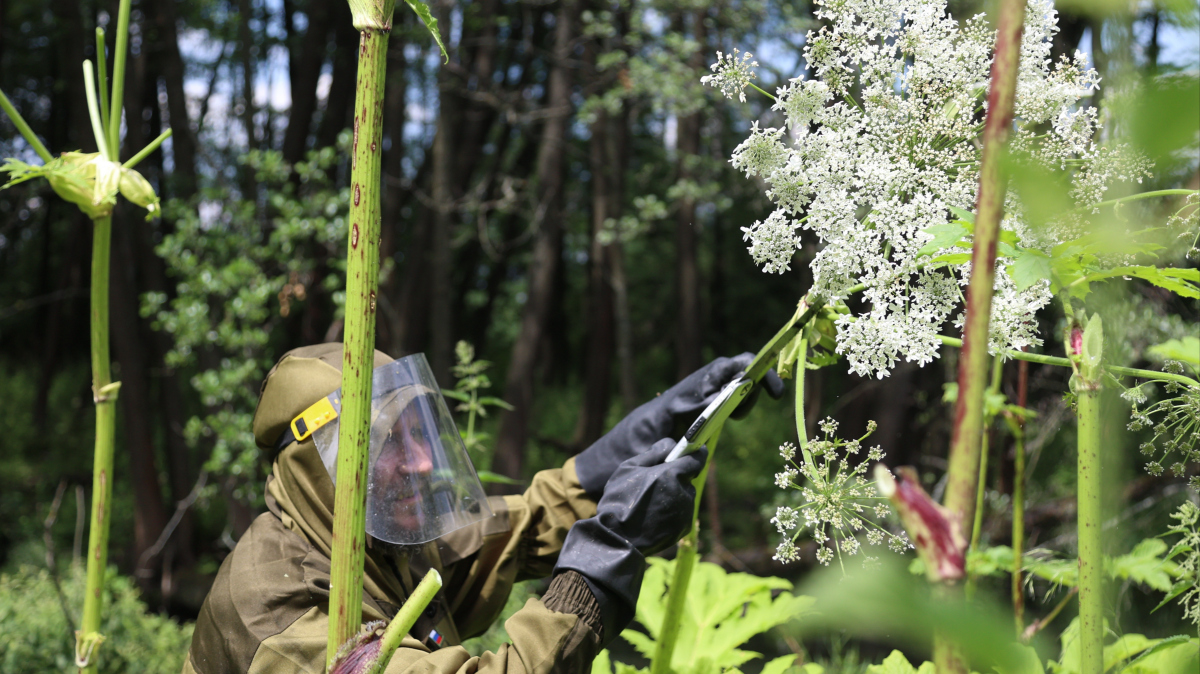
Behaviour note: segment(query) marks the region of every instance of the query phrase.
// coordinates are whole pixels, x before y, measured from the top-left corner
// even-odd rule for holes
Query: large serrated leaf
[[[1025,290],[1041,280],[1050,280],[1052,271],[1050,258],[1040,251],[1029,249],[1021,251],[1013,262],[1007,266],[1006,271],[1020,290]]]
[[[950,247],[961,241],[969,233],[966,227],[959,221],[933,225],[922,230],[925,234],[932,236],[933,240],[923,246],[918,252],[918,256],[931,255],[944,248]]]

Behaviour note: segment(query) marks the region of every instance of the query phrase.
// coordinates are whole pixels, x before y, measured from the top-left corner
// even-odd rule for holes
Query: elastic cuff
[[[644,556],[627,541],[603,525],[597,517],[576,522],[568,534],[555,569],[556,576],[571,570],[581,574],[599,605],[605,635],[616,636],[632,621],[645,567]]]
[[[579,572],[568,570],[555,576],[542,600],[543,604],[550,610],[560,613],[568,613],[577,615],[579,619],[589,625],[603,643],[604,633],[600,604],[585,578]]]

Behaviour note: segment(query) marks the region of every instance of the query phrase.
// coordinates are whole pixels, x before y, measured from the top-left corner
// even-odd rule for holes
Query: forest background
[[[395,357],[423,350],[444,388],[455,386],[456,341],[467,340],[490,366],[490,390],[515,408],[490,412],[473,455],[480,467],[521,481],[583,449],[631,408],[716,356],[755,350],[778,329],[808,287],[816,240],[808,241],[786,276],[763,274],[746,254],[741,229],[772,211],[762,189],[729,166],[728,155],[768,106],[760,98],[742,106],[699,84],[718,51],[753,51],[768,91],[802,71],[803,34],[815,24],[808,4],[480,0],[433,4],[450,57],[446,64],[412,13],[398,10],[389,48],[383,155],[383,258],[377,347]],[[193,619],[221,561],[258,511],[267,469],[249,437],[249,417],[266,369],[291,347],[340,339],[350,122],[358,38],[344,0],[134,1],[124,147],[138,148],[170,126],[174,135],[139,167],[165,200],[163,217],[147,221],[124,204],[117,208],[111,297],[114,379],[121,381],[111,561],[140,591],[149,611],[183,622]],[[91,222],[38,181],[0,192],[0,522],[0,571],[68,581],[85,533],[93,429],[86,321]],[[116,2],[0,0],[0,86],[50,148],[92,151],[79,62],[95,56],[91,34],[116,16]],[[730,424],[704,494],[701,551],[730,570],[800,578],[813,566],[813,548],[787,567],[773,560],[776,446],[795,435],[792,405],[763,398],[747,421]],[[886,379],[859,378],[839,363],[806,376],[808,426],[830,415],[854,438],[873,420],[889,465],[916,465],[935,497],[946,466],[950,416],[943,385],[954,380],[956,352],[948,348],[930,367],[901,364]],[[1138,2],[1133,13],[1088,14],[1077,5],[1063,6],[1052,58],[1081,48],[1107,80],[1195,70],[1200,64],[1193,13]],[[1069,372],[1032,364],[1028,369],[1028,404],[1038,412],[1029,438],[1028,546],[1071,549],[1074,521],[1074,427],[1062,395]],[[1196,331],[1198,307],[1147,285],[1117,302],[1126,365],[1147,361],[1146,347]],[[1129,471],[1110,507],[1124,532],[1161,532],[1186,492],[1186,478]],[[1012,447],[1003,447],[990,467],[985,541],[1006,543],[1013,470]],[[1160,637],[1181,631],[1174,616],[1149,612],[1159,598],[1130,585],[1116,606],[1128,629]],[[34,157],[7,119],[0,119],[0,157]],[[1200,185],[1193,172],[1159,176],[1148,188]],[[953,15],[966,17],[986,8],[979,2],[950,2]],[[1002,387],[1015,400],[1019,368],[1007,364]],[[824,657],[847,657],[836,644],[814,645]],[[1042,318],[1049,335],[1059,319],[1052,311]],[[887,651],[863,642],[869,660]]]

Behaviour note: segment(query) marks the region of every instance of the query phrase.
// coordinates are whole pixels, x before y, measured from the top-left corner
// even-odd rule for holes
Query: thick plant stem
[[[87,562],[86,586],[81,628],[76,640],[76,665],[90,673],[96,671],[96,649],[103,638],[99,635],[110,523],[115,415],[115,405],[119,384],[112,384],[109,351],[109,286],[111,215],[94,220],[94,234],[90,293],[91,311],[90,331],[93,390],[96,414],[92,501]]]
[[[704,468],[694,482],[696,486],[696,496],[693,512],[693,522],[691,530],[678,544],[673,576],[669,586],[663,618],[651,663],[651,674],[667,674],[672,671],[671,665],[678,638],[690,580],[698,559],[698,535],[699,527],[698,516],[702,493],[710,464],[713,458],[720,435],[719,428],[707,445],[709,454]]]
[[[1104,579],[1103,556],[1101,541],[1102,516],[1101,497],[1101,464],[1100,453],[1102,429],[1100,389],[1099,381],[1087,381],[1078,376],[1075,387],[1078,412],[1078,523],[1081,672],[1103,672],[1103,593]]]
[[[988,96],[988,111],[985,123],[972,257],[972,272],[967,296],[963,346],[959,364],[958,389],[950,454],[945,505],[960,524],[973,521],[983,427],[984,397],[988,366],[988,343],[997,241],[1006,190],[1006,180],[1002,173],[1003,156],[1012,121],[1026,0],[1002,0],[998,4],[997,35]],[[940,635],[935,638],[935,662],[938,673],[967,672],[967,667],[956,647]]]
[[[355,636],[361,622],[365,541],[365,504],[371,393],[379,266],[382,129],[382,116],[388,37],[395,3],[367,4],[374,11],[359,12],[352,1],[355,27],[361,30],[354,119],[347,263],[347,278],[341,412],[335,500],[327,661],[330,665],[340,646]]]

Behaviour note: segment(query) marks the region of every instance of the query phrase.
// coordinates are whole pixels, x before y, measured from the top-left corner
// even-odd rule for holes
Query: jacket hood
[[[299,348],[286,353],[270,371],[264,381],[252,425],[256,443],[260,449],[269,454],[274,452],[274,445],[292,419],[313,403],[341,387],[342,343],[331,343]],[[328,558],[332,556],[334,486],[322,462],[312,435],[303,441],[291,443],[276,456],[266,490],[278,506],[284,526],[305,538]],[[365,568],[364,588],[372,597],[398,604],[406,594],[399,578],[387,569],[382,550],[373,549],[368,545]],[[375,350],[374,368],[394,360],[385,354]]]

